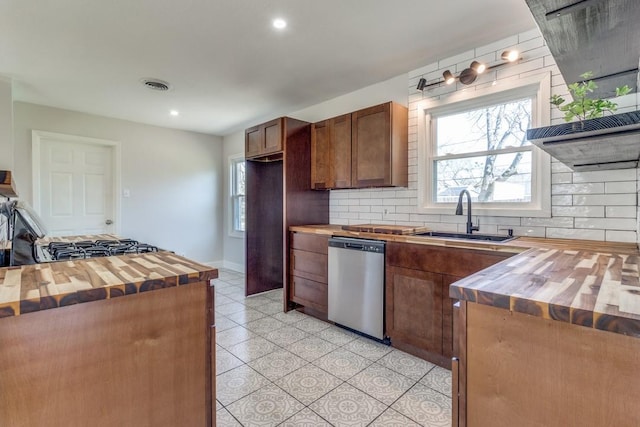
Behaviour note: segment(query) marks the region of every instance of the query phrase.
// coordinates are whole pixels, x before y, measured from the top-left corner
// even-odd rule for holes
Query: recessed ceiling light
[[[284,19],[278,18],[273,20],[273,27],[277,29],[284,29],[287,25],[286,21]]]
[[[171,116],[177,116],[179,115],[179,111],[175,110],[171,110],[170,113]]]

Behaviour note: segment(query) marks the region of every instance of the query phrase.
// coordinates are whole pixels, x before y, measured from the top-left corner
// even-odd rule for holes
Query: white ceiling
[[[298,110],[429,64],[439,59],[536,27],[524,0],[209,0],[1,0],[0,5],[0,76],[12,78],[14,100],[28,102],[162,126],[220,135],[226,135],[267,119]],[[160,78],[173,84],[169,92],[153,92],[139,82],[144,77]],[[283,31],[275,31],[270,22],[276,17],[285,17],[289,26]],[[180,110],[180,117],[169,117],[169,109]]]

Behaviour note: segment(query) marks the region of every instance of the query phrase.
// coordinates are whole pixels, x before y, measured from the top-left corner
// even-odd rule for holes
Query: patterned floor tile
[[[215,318],[216,333],[218,333],[231,328],[238,326],[238,324],[234,322],[230,319],[225,316],[220,315]]]
[[[285,347],[286,349],[310,362],[313,361],[337,348],[336,346],[315,336],[311,336],[295,342]]]
[[[285,324],[271,317],[265,317],[248,323],[244,326],[248,329],[260,335],[263,335],[275,330],[279,329],[285,326]]]
[[[403,415],[392,409],[388,409],[383,413],[370,424],[369,427],[420,427],[420,425],[414,422],[408,418]]]
[[[221,374],[237,367],[245,363],[240,360],[227,351],[220,346],[216,344],[216,376]]]
[[[354,353],[358,354],[371,360],[376,361],[392,351],[391,347],[374,341],[367,338],[360,337],[348,343],[344,347],[344,348]]]
[[[235,313],[226,316],[233,321],[239,324],[243,325],[256,320],[266,317],[266,314],[260,312],[256,310],[249,308],[245,308],[245,310]]]
[[[255,307],[253,307],[257,310],[270,315],[284,311],[283,310],[283,306],[282,302],[270,301],[271,302]]]
[[[237,288],[233,290],[225,293],[224,295],[228,297],[237,301],[244,301],[246,297],[245,296],[245,292],[243,289]]]
[[[241,425],[226,409],[222,408],[216,412],[216,427],[242,427],[242,423]]]
[[[331,326],[328,328],[320,331],[314,334],[315,335],[338,346],[342,346],[358,338],[357,334],[335,326]]]
[[[293,416],[280,425],[282,427],[331,427],[331,425],[325,420],[308,408],[304,408],[304,409]]]
[[[274,302],[272,300],[267,298],[263,296],[252,296],[250,297],[245,298],[244,302],[243,302],[245,306],[253,308],[266,304]]]
[[[230,294],[236,295],[238,292],[242,292],[244,296],[244,291],[238,287],[227,283],[227,286],[221,287],[219,287],[216,291],[216,295],[222,295],[226,296]]]
[[[261,357],[278,349],[278,347],[274,344],[261,337],[255,337],[248,340],[227,348],[228,351],[235,356],[245,362],[249,362]]]
[[[274,301],[282,302],[283,300],[283,289],[274,289],[276,290],[269,291],[265,293],[262,295]]]
[[[235,302],[236,301],[223,295],[216,295],[215,298],[215,305],[216,307],[224,305]]]
[[[307,365],[275,381],[276,384],[307,406],[340,385],[343,381],[315,366],[311,365]]]
[[[244,286],[245,284],[245,280],[244,276],[238,276],[240,277],[230,278],[225,280],[226,282],[231,284],[234,285]]]
[[[451,412],[452,404],[450,398],[419,383],[414,386],[404,395],[392,405],[393,409],[421,424],[432,427],[449,427],[451,424]]]
[[[309,408],[331,423],[338,426],[366,426],[383,412],[387,406],[357,389],[347,384],[343,384],[338,387],[317,401],[311,404]]]
[[[293,415],[303,409],[303,405],[278,387],[272,384],[270,384],[251,394],[227,406],[226,409],[245,426],[275,426]]]
[[[377,363],[382,365],[416,381],[420,380],[420,379],[436,365],[401,351],[395,349],[377,361]]]
[[[248,395],[266,385],[270,384],[269,380],[258,373],[247,365],[243,365],[231,370],[216,377],[216,397],[223,405],[227,406],[232,403],[241,398]]]
[[[224,408],[224,407],[216,398],[216,411],[220,410],[220,409]]]
[[[233,302],[218,306],[215,307],[215,311],[218,313],[226,316],[237,312],[245,310],[246,308],[243,303],[233,301]]]
[[[352,385],[387,405],[391,405],[394,402],[415,384],[415,381],[398,374],[389,369],[374,363],[347,381]]]
[[[309,336],[309,334],[303,331],[292,326],[286,326],[282,328],[275,330],[263,335],[263,337],[276,344],[280,346],[285,347],[293,343],[305,338]]]
[[[301,358],[285,350],[281,349],[275,351],[255,360],[251,361],[248,365],[270,380],[275,380],[284,376],[309,363]]]
[[[314,361],[313,364],[345,381],[349,379],[373,363],[369,360],[363,357],[341,348],[328,354]]]
[[[240,343],[254,337],[257,337],[258,335],[241,326],[237,326],[225,330],[218,333],[216,330],[216,343],[226,349],[227,348]]]
[[[328,323],[308,316],[296,324],[296,327],[310,333],[315,333],[328,328],[332,325]]]
[[[288,324],[293,324],[298,322],[309,317],[295,310],[292,310],[286,313],[285,312],[281,312],[271,315],[276,319]]]
[[[422,379],[421,378],[420,383],[450,397],[452,393],[452,378],[451,371],[440,367],[436,366]]]

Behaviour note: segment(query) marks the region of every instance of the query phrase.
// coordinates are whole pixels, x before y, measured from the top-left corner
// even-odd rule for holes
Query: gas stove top
[[[104,240],[69,242],[52,242],[47,245],[39,246],[38,257],[40,262],[45,262],[91,258],[98,257],[118,255],[157,252],[159,249],[155,246],[138,242],[138,241],[130,239],[122,239],[118,240]]]

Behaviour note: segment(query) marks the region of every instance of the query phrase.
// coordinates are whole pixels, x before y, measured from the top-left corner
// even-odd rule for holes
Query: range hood
[[[638,68],[640,56],[640,0],[525,0],[528,5],[557,64],[567,84],[583,80],[580,75],[589,71],[593,71],[593,79],[599,87],[592,95],[596,98],[610,98],[614,96],[616,87],[628,85],[634,93],[638,91]]]

